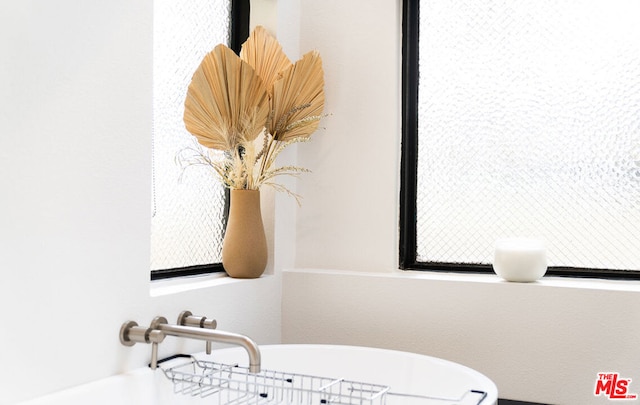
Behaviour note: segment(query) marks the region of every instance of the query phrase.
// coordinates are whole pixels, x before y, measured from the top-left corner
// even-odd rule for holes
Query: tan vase
[[[261,215],[259,190],[230,190],[230,211],[223,242],[222,257],[223,266],[228,275],[235,278],[257,278],[261,276],[266,267],[268,256],[266,238]]]

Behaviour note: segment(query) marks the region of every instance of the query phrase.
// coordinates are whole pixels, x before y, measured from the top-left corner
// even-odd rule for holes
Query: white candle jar
[[[498,276],[508,281],[519,282],[533,282],[543,277],[547,270],[546,247],[542,241],[530,239],[503,239],[496,241],[495,246],[493,269]]]

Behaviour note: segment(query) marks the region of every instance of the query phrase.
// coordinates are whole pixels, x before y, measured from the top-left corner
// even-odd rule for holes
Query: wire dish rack
[[[479,390],[470,390],[463,392],[456,398],[444,398],[391,392],[388,386],[331,378],[268,370],[263,370],[259,373],[250,373],[247,368],[234,365],[199,360],[189,355],[178,355],[159,361],[159,363],[188,358],[186,363],[183,359],[180,364],[159,367],[167,378],[173,383],[175,393],[203,397],[212,397],[212,403],[233,405],[245,404],[250,405],[273,404],[292,405],[296,404],[319,405],[325,404],[344,405],[389,405],[393,404],[412,405],[480,405],[488,394]]]

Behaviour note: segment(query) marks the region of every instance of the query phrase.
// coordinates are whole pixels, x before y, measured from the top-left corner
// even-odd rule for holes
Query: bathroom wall
[[[314,171],[299,180],[297,189],[305,198],[297,212],[296,253],[292,266],[283,274],[282,341],[366,345],[419,352],[460,362],[483,372],[497,383],[502,398],[559,404],[605,404],[609,399],[593,395],[598,371],[612,371],[632,380],[631,393],[640,393],[640,350],[636,347],[640,339],[640,284],[635,282],[573,280],[549,278],[534,284],[509,284],[492,275],[452,275],[397,271],[398,241],[398,209],[401,113],[400,87],[401,77],[401,1],[383,0],[300,1],[300,50],[318,48],[324,60],[328,116],[311,143],[300,145],[296,161]]]
[[[146,365],[152,349],[144,344],[126,348],[119,343],[118,334],[121,324],[129,319],[145,324],[157,315],[167,316],[172,323],[183,309],[218,319],[219,329],[248,334],[261,344],[280,341],[280,279],[271,262],[268,277],[251,281],[212,280],[151,287],[149,272],[151,148],[152,1],[7,0],[0,2],[0,270],[0,404],[9,404]],[[205,349],[201,344],[186,344],[169,336],[161,346],[161,355]],[[265,223],[273,224],[273,198],[266,200]],[[270,241],[273,247],[273,226],[269,226]]]

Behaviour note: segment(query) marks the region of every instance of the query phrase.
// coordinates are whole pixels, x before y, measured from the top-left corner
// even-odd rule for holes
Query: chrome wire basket
[[[472,390],[464,392],[459,398],[442,398],[389,392],[388,386],[347,380],[268,370],[263,370],[258,373],[250,373],[247,368],[234,365],[199,360],[191,356],[178,355],[178,358],[188,357],[188,362],[183,361],[176,365],[159,367],[167,378],[173,383],[175,393],[203,397],[212,397],[212,403],[221,404],[275,404],[292,405],[297,404],[320,405],[324,404],[345,405],[385,405],[389,404],[418,405],[479,405],[486,396],[485,392]]]

